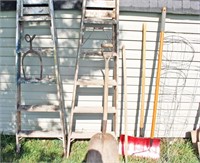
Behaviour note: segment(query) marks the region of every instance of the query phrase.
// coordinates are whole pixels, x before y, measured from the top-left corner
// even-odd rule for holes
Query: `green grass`
[[[88,141],[75,141],[72,145],[72,150],[68,159],[62,157],[62,141],[55,139],[22,139],[22,146],[20,154],[16,154],[15,149],[15,136],[7,135],[1,135],[1,145],[0,158],[1,158],[0,162],[17,162],[24,163],[35,162],[68,163],[81,163],[84,159],[87,151]],[[160,159],[155,161],[155,160],[144,158],[140,158],[128,157],[128,162],[141,163],[199,163],[198,157],[193,148],[190,140],[186,139],[177,139],[173,141],[170,141],[167,139],[161,141],[161,145],[160,146],[161,150]],[[123,162],[123,158],[121,156],[119,161]]]

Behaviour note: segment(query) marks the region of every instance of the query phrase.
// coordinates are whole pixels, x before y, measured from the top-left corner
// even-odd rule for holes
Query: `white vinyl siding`
[[[179,45],[169,46],[164,42],[163,63],[161,77],[160,94],[157,115],[155,137],[185,137],[187,132],[193,130],[194,126],[199,126],[200,84],[200,21],[198,16],[180,15],[167,15],[165,29],[165,37],[169,37],[170,41],[174,38],[186,40],[189,42]],[[154,96],[157,61],[157,57],[159,45],[159,31],[161,14],[129,12],[120,12],[119,34],[120,40],[120,48],[125,44],[127,59],[128,109],[128,131],[129,135],[138,135],[141,86],[141,70],[142,26],[145,21],[147,24],[146,63],[146,73],[145,106],[146,110],[145,127],[145,137],[150,135]],[[15,73],[15,11],[5,11],[0,13],[0,132],[11,133],[15,133],[15,96],[16,92]],[[80,12],[73,10],[64,10],[60,11],[55,11],[55,24],[58,37],[58,52],[60,64],[60,69],[63,85],[67,119],[70,112],[76,56],[79,34]],[[45,86],[23,85],[22,101],[29,103],[40,103],[44,102],[53,103],[57,103],[54,87]],[[58,119],[52,120],[57,114],[42,113],[39,118],[36,113],[24,114],[23,124],[28,128],[40,127],[41,128],[58,128]],[[83,94],[86,96],[80,96],[79,103],[92,106],[101,105],[103,89],[94,90],[89,88],[80,90],[79,94]],[[123,133],[124,123],[122,99],[122,55],[120,50],[119,68],[118,123],[118,136]],[[89,121],[87,119],[89,115],[85,115],[76,117],[78,121],[77,130],[84,131],[94,130],[98,132],[100,129],[99,123],[102,115],[96,115],[94,119]],[[104,61],[96,61],[92,62],[87,59],[81,64],[84,68],[80,70],[81,76],[89,71],[91,75],[101,78],[102,74],[101,70],[104,66]],[[50,47],[52,40],[44,35],[48,35],[48,31],[44,23],[44,29],[38,29],[29,27],[25,32],[31,34],[44,34],[33,41],[33,47],[41,46],[46,47]],[[167,71],[166,66],[169,62],[169,58],[171,54],[175,55],[176,65],[183,63],[181,69]],[[43,58],[44,64],[44,75],[52,72],[52,59],[50,55]],[[38,71],[38,58],[35,57],[28,61],[31,64],[30,71],[36,75]],[[101,38],[101,32],[95,36],[92,36],[93,42],[93,48],[95,48],[95,38]],[[112,90],[110,90],[109,105],[112,100]],[[171,53],[169,47],[175,51],[177,48],[177,52]],[[108,129],[111,126],[109,120]],[[182,59],[177,56],[181,54]],[[94,96],[88,94],[93,92]],[[86,46],[90,47],[90,42]],[[42,118],[43,115],[48,118]],[[194,51],[191,51],[191,46]]]

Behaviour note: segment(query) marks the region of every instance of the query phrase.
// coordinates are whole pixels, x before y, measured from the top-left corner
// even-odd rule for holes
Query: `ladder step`
[[[56,84],[56,79],[53,77],[50,78],[46,77],[41,80],[40,80],[33,78],[29,79],[26,79],[22,77],[20,78],[19,78],[18,82],[17,80],[18,84]]]
[[[24,7],[23,12],[24,17],[25,15],[29,16],[27,15],[31,16],[30,15],[34,16],[38,15],[37,16],[41,15],[39,16],[45,15],[49,15],[49,7],[47,6],[48,7],[38,6],[34,7],[30,6],[32,7]]]
[[[60,138],[64,137],[62,135],[62,131],[58,130],[60,131],[45,131],[29,130],[21,130],[18,134],[17,132],[18,137],[37,138]]]
[[[115,12],[114,14],[113,10],[94,10],[88,9],[90,10],[86,10],[85,17],[86,18],[92,18],[93,20],[93,18],[97,19],[97,18],[101,20],[104,19],[106,19],[113,20],[111,19],[115,17]]]
[[[50,2],[47,0],[23,0],[23,4],[26,5],[31,4],[32,5],[36,5],[47,4]]]
[[[95,18],[91,19],[87,18],[89,19],[84,19],[84,24],[91,24],[106,25],[110,25],[117,24],[117,21],[112,19],[108,20],[98,19],[93,19]]]
[[[34,112],[58,112],[60,110],[59,107],[60,106],[52,105],[21,105],[16,109],[19,111]]]
[[[88,56],[103,56],[103,55],[102,51],[83,51],[81,54],[81,56],[85,56],[83,57]]]
[[[100,47],[105,48],[113,48],[113,44],[109,43],[105,43],[100,45],[102,46]]]
[[[95,79],[91,80],[93,79],[78,79],[77,84],[77,85],[84,86],[90,86],[88,85],[93,86],[103,86],[104,84],[104,80],[99,80]],[[117,84],[116,80],[109,80],[108,83],[109,86],[116,86]]]
[[[87,0],[86,7],[93,8],[115,8],[115,1],[113,0],[108,0],[110,1],[106,0],[100,0],[102,1],[96,0]]]
[[[46,21],[51,21],[51,17],[49,16],[44,16],[38,15],[40,16],[24,16],[19,18],[19,21],[23,21],[27,22],[25,21],[30,22],[39,22],[37,21],[41,22]]]
[[[96,132],[72,132],[71,135],[71,139],[89,139],[96,134],[98,133]],[[113,135],[115,138],[115,133],[113,132],[108,132],[108,133]]]
[[[90,114],[97,113],[103,113],[103,107],[88,106],[77,106],[76,108],[75,106],[74,113],[87,113],[85,114],[90,113]],[[115,113],[116,113],[116,111],[115,107],[108,107],[108,113],[112,114]]]

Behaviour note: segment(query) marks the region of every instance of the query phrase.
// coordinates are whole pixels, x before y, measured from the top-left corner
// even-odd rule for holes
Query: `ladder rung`
[[[49,8],[47,7],[35,6],[37,7],[24,7],[23,14],[24,15],[30,15],[34,16],[38,15],[42,16],[40,15],[49,15]]]
[[[71,136],[69,137],[72,139],[89,139],[96,134],[98,133],[96,132],[72,132]],[[115,138],[115,133],[113,132],[108,132],[108,133],[113,135]]]
[[[59,106],[53,105],[20,105],[17,110],[19,111],[34,112],[58,112],[59,110]]]
[[[48,4],[49,1],[47,0],[23,0],[23,4],[28,5],[28,4],[35,5]]]
[[[77,85],[86,86],[90,86],[88,85],[93,86],[103,86],[104,84],[104,80],[90,79],[78,79],[77,84]],[[109,86],[116,86],[117,84],[116,80],[109,80],[108,83]]]
[[[85,114],[89,113],[93,114],[94,113],[103,113],[103,107],[88,106],[77,106],[79,107],[75,107],[74,112],[75,113],[87,113]],[[115,107],[108,107],[108,113],[112,114],[117,112],[116,111]]]
[[[102,51],[84,51],[80,54],[83,56],[103,56],[103,55]]]
[[[87,0],[86,7],[95,8],[115,8],[115,1],[113,0],[108,0],[110,1],[106,0],[100,0],[102,1],[96,0]]]
[[[109,24],[110,25],[117,24],[117,21],[113,19],[109,20],[99,19],[91,19],[87,18],[89,19],[84,19],[84,23],[87,24],[95,24],[104,25],[108,25]]]
[[[34,78],[28,79],[26,79],[22,77],[18,79],[18,84],[55,84],[56,83],[56,79],[54,78],[46,78],[48,77],[41,79],[43,80],[38,80]]]
[[[62,137],[62,133],[59,129],[59,131],[44,131],[28,130],[21,130],[18,134],[17,132],[18,137],[23,137],[38,138],[62,138],[63,136]]]
[[[39,22],[46,21],[50,21],[51,19],[51,17],[49,16],[22,16],[24,17],[20,17],[19,20],[20,21],[36,22],[39,21]]]
[[[105,48],[113,48],[113,44],[109,43],[105,43],[100,45],[102,46],[100,47]]]
[[[114,10],[95,10],[87,9],[85,14],[85,18],[91,18],[106,19],[110,19],[111,21],[111,19],[115,18],[115,12],[112,11]]]

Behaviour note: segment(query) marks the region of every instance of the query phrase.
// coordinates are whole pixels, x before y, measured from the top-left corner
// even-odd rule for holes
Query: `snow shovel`
[[[142,157],[146,157],[150,158],[157,159],[160,157],[160,139],[156,138],[154,138],[154,134],[156,121],[156,116],[158,99],[159,89],[160,76],[162,59],[162,55],[164,36],[164,32],[166,13],[166,9],[167,8],[163,7],[162,12],[161,28],[160,37],[160,45],[158,57],[158,64],[157,71],[156,84],[154,100],[154,104],[152,121],[151,132],[150,138],[146,138],[134,137],[128,136],[128,155],[130,155]],[[124,154],[124,142],[125,136],[123,135],[121,136],[120,137],[120,143],[119,150],[123,156]]]
[[[105,163],[117,163],[119,162],[118,149],[118,143],[116,139],[112,134],[106,133],[107,126],[108,106],[108,87],[109,67],[109,61],[112,55],[112,53],[110,56],[110,52],[103,52],[103,54],[105,62],[105,69],[104,88],[104,97],[103,112],[103,116],[102,133],[98,133],[93,136],[92,137],[90,140],[87,154],[86,159],[86,163],[98,163],[96,162]]]

